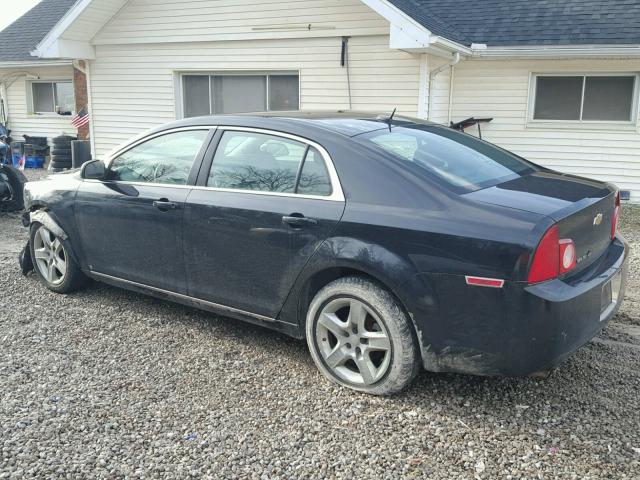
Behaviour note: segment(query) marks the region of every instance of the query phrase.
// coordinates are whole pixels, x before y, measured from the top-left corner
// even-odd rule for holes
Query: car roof
[[[158,127],[157,131],[181,127],[212,125],[223,125],[279,129],[289,126],[297,129],[304,127],[337,133],[349,137],[353,137],[365,133],[385,128],[418,124],[437,125],[427,121],[397,114],[389,121],[392,112],[380,113],[344,111],[289,111],[285,112],[271,112],[228,115],[220,115],[196,117],[181,120]]]

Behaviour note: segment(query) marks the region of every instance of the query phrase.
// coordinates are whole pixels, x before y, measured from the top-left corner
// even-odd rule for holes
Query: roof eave
[[[640,45],[602,45],[594,44],[592,45],[542,45],[520,46],[498,46],[472,45],[471,51],[474,58],[485,59],[558,59],[581,58],[640,58]]]
[[[72,65],[72,60],[61,59],[59,60],[39,60],[35,59],[33,60],[27,60],[21,61],[17,60],[9,61],[0,61],[0,69],[9,68],[38,67],[59,66]]]

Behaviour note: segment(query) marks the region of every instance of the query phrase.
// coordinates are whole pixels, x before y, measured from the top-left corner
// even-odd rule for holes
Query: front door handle
[[[301,214],[292,214],[289,216],[282,216],[282,222],[296,228],[300,228],[306,226],[313,226],[318,224],[318,221],[312,218],[305,217]]]
[[[177,208],[177,204],[166,199],[161,199],[153,202],[153,206],[159,210],[165,212],[171,210],[176,210]]]

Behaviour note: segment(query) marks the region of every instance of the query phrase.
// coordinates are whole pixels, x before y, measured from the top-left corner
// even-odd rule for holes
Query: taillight
[[[619,190],[616,195],[614,212],[613,212],[611,224],[611,232],[610,236],[611,240],[614,240],[618,229],[619,220],[620,212],[620,195]]]
[[[528,283],[537,283],[552,279],[557,277],[559,273],[559,254],[558,229],[555,224],[546,232],[535,251],[533,260],[529,272]]]
[[[530,284],[538,283],[557,278],[560,275],[568,272],[575,268],[577,262],[575,245],[572,239],[558,239],[558,227],[554,224],[545,234],[539,244],[534,254],[533,260],[529,271],[528,280]]]

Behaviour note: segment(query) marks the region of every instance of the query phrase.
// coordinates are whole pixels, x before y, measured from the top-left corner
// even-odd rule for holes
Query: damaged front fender
[[[35,222],[42,224],[46,228],[59,238],[60,240],[64,241],[68,239],[68,237],[66,233],[58,224],[47,211],[43,210],[38,210],[29,213],[29,226]]]

